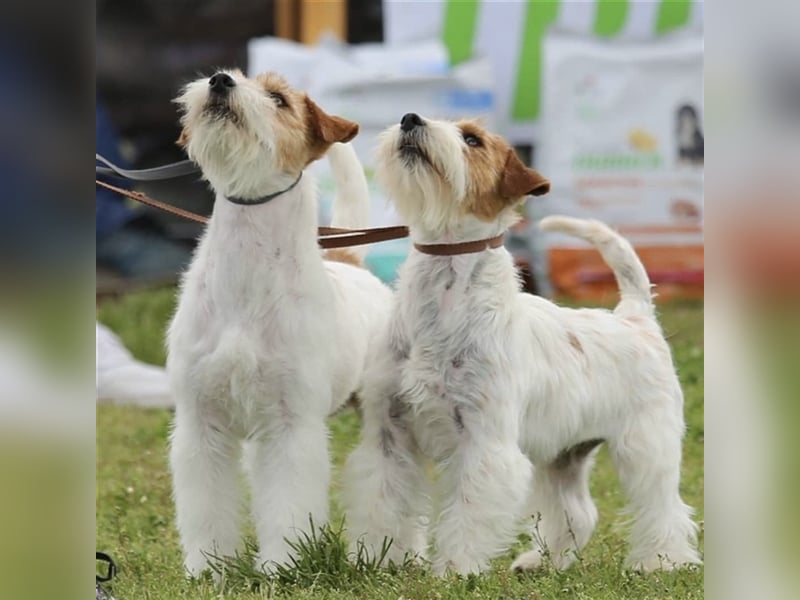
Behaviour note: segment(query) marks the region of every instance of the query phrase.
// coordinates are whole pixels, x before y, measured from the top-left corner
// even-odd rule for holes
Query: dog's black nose
[[[425,125],[423,121],[420,116],[415,113],[406,113],[402,118],[400,123],[402,131],[410,131],[416,127]]]
[[[225,73],[217,73],[209,79],[209,88],[212,93],[221,94],[227,94],[236,84],[233,78],[229,75]]]

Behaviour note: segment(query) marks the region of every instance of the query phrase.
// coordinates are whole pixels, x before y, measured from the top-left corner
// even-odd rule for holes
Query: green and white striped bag
[[[499,1],[489,0],[444,0],[428,2],[399,0],[384,0],[384,38],[387,43],[405,42],[439,36],[448,48],[452,62],[459,63],[475,55],[486,55],[493,60],[496,94],[496,125],[499,132],[515,144],[529,144],[539,133],[537,125],[541,110],[541,93],[543,41],[546,32],[552,28],[568,33],[623,40],[645,40],[686,27],[702,31],[703,3],[697,0],[520,0]]]

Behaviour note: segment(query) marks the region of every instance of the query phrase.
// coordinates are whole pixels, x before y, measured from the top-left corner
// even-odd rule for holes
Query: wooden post
[[[300,0],[300,35],[299,40],[303,43],[312,45],[317,43],[322,35],[328,31],[341,41],[347,42],[347,0]]]
[[[275,36],[312,45],[317,43],[322,35],[327,32],[332,34],[341,41],[347,42],[347,0],[274,0],[274,10]]]
[[[274,12],[275,34],[278,37],[298,41],[300,28],[299,26],[300,8],[299,0],[274,0]]]

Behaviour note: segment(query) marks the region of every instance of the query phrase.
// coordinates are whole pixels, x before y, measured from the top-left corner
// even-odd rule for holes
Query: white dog
[[[325,418],[358,391],[376,333],[388,320],[392,292],[366,270],[344,262],[359,263],[364,250],[336,251],[339,262],[324,259],[318,245],[316,188],[305,167],[328,151],[338,186],[333,226],[357,228],[369,225],[366,180],[351,145],[342,145],[357,134],[358,124],[326,114],[304,94],[292,89],[276,74],[249,79],[232,70],[190,83],[179,98],[185,128],[180,141],[217,193],[213,215],[182,285],[179,304],[168,334],[168,368],[177,404],[170,454],[179,531],[188,572],[195,576],[207,566],[207,554],[232,555],[240,545],[240,448],[245,440],[243,459],[251,487],[252,513],[259,544],[259,561],[266,566],[288,559],[287,539],[308,528],[310,516],[316,526],[327,520],[330,470]]]
[[[533,549],[516,558],[514,570],[538,568],[548,553],[557,568],[566,568],[588,540],[598,518],[589,492],[588,479],[597,445],[606,441],[634,516],[629,565],[643,571],[700,561],[694,545],[696,527],[678,491],[683,430],[682,393],[667,346],[655,317],[647,274],[630,245],[603,224],[562,217],[547,218],[542,227],[567,232],[592,241],[615,272],[623,298],[614,311],[562,308],[542,298],[522,293],[511,256],[502,246],[502,234],[517,217],[516,210],[525,194],[546,194],[550,184],[535,171],[524,166],[506,142],[470,121],[442,122],[408,114],[382,137],[377,173],[410,228],[415,248],[402,268],[391,323],[361,396],[364,414],[363,439],[346,464],[346,501],[351,537],[378,548],[385,537],[393,538],[390,558],[426,553],[428,514],[433,514],[433,570],[474,573],[486,569],[489,559],[509,548],[519,516],[539,515]],[[432,458],[440,471],[431,493],[422,462]]]

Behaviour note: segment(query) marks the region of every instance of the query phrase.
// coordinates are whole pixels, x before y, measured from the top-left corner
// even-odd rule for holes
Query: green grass
[[[337,502],[340,467],[358,440],[358,415],[350,408],[330,419],[333,458],[335,466],[332,499],[332,525],[315,533],[315,539],[303,540],[299,564],[289,566],[270,581],[252,569],[254,543],[251,534],[239,557],[222,563],[223,581],[221,590],[208,578],[190,582],[183,575],[170,491],[170,478],[167,463],[167,437],[171,420],[170,411],[103,405],[97,407],[96,548],[109,553],[119,562],[119,573],[112,588],[119,599],[163,599],[270,598],[274,597],[339,599],[400,598],[410,599],[513,598],[548,599],[686,599],[703,597],[703,568],[645,575],[631,573],[622,568],[626,551],[623,500],[606,451],[602,448],[592,478],[592,491],[600,513],[600,524],[577,563],[564,573],[550,569],[518,576],[507,571],[511,561],[528,543],[527,535],[520,535],[518,543],[505,555],[496,560],[493,569],[482,576],[435,578],[424,567],[409,565],[384,569],[373,561],[348,562],[341,534],[341,511]],[[661,320],[670,341],[686,395],[687,434],[685,439],[682,493],[685,501],[697,508],[696,520],[703,524],[703,306],[698,303],[675,303],[660,306]],[[162,365],[164,329],[174,305],[174,288],[132,294],[100,305],[97,318],[118,332],[135,356]]]

